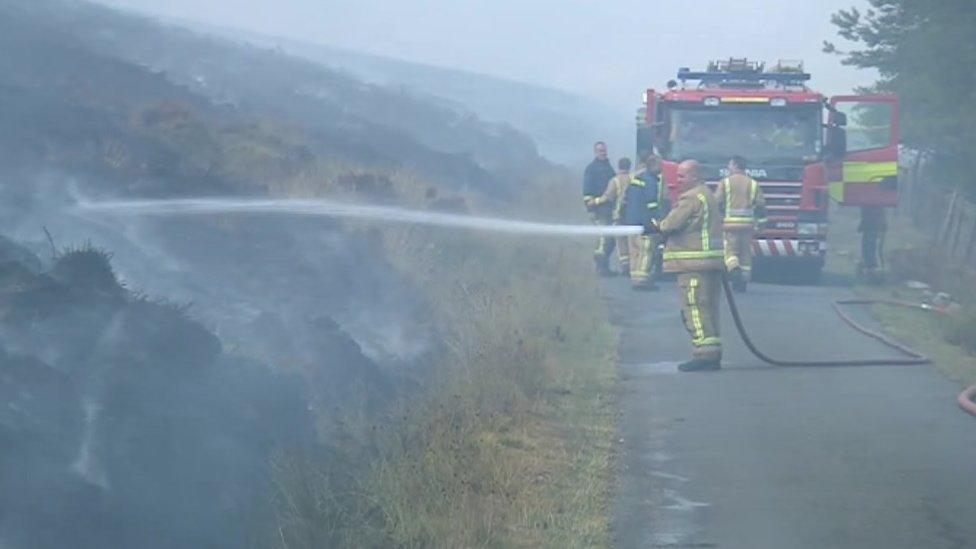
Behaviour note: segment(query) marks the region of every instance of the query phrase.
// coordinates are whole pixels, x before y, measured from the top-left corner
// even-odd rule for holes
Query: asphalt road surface
[[[620,440],[614,513],[614,540],[618,547],[791,549],[796,548],[976,548],[976,420],[956,408],[957,386],[941,377],[931,366],[895,366],[844,368],[779,368],[766,366],[751,356],[739,339],[724,304],[722,322],[725,358],[720,372],[678,373],[674,367],[690,355],[690,341],[680,322],[675,285],[666,282],[657,293],[632,293],[624,279],[609,279],[606,291],[622,334],[620,353]],[[844,288],[756,285],[739,298],[741,312],[758,346],[778,359],[898,357],[897,352],[848,328],[831,310],[829,300],[850,296]],[[854,316],[873,327],[864,311]]]

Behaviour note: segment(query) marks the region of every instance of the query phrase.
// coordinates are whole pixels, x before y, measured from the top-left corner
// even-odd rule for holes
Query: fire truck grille
[[[795,217],[796,213],[800,205],[802,189],[802,183],[798,182],[776,182],[769,181],[760,183],[766,202],[767,215],[774,216]]]

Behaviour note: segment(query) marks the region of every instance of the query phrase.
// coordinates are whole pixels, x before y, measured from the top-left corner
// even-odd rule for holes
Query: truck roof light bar
[[[765,68],[765,63],[753,62],[743,58],[730,58],[730,59],[710,62],[706,71],[693,71],[686,67],[680,68],[677,77],[683,83],[690,80],[698,80],[703,85],[710,85],[714,86],[763,87],[769,84],[778,84],[782,86],[803,86],[803,83],[811,79],[811,75],[803,71],[803,63],[796,61],[781,61],[768,72]]]

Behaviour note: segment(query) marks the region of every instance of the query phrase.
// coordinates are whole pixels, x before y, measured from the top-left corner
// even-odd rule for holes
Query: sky
[[[660,88],[683,66],[703,68],[708,60],[736,55],[774,62],[780,59],[802,59],[813,76],[812,86],[826,93],[839,93],[874,81],[873,73],[841,66],[838,58],[821,53],[822,40],[837,38],[829,16],[839,9],[864,5],[864,0],[745,0],[729,1],[699,0],[425,0],[99,0],[103,3],[166,17],[179,18],[453,68],[459,68],[575,92],[614,106],[631,108],[639,103],[642,91],[649,87]]]

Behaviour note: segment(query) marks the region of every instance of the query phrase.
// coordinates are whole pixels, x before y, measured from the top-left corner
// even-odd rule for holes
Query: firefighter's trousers
[[[605,265],[612,254],[616,246],[616,240],[613,236],[601,235],[598,238],[594,252],[594,257]],[[589,212],[591,220],[594,225],[611,225],[611,220],[609,214],[605,215],[598,210]]]
[[[752,264],[753,246],[752,248],[754,230],[748,229],[739,229],[735,230],[726,230],[724,234],[725,260],[725,264],[728,271],[731,271],[740,267],[747,279],[751,272]]]
[[[630,268],[631,260],[630,255],[629,240],[629,236],[623,236],[619,237],[616,237],[616,246],[618,254],[618,261],[621,269],[627,272]]]
[[[691,336],[693,348],[693,356],[700,359],[713,360],[721,359],[722,351],[719,322],[719,301],[721,297],[721,278],[722,274],[720,270],[711,270],[707,271],[687,272],[678,274],[678,285],[682,306],[682,317],[686,328]]]
[[[865,268],[869,270],[877,269],[880,255],[883,251],[879,249],[879,243],[883,236],[883,232],[875,230],[864,230],[862,233],[862,263]]]
[[[630,264],[630,275],[631,281],[634,286],[642,286],[649,285],[652,274],[653,256],[656,248],[657,238],[651,236],[637,235],[628,237]]]

